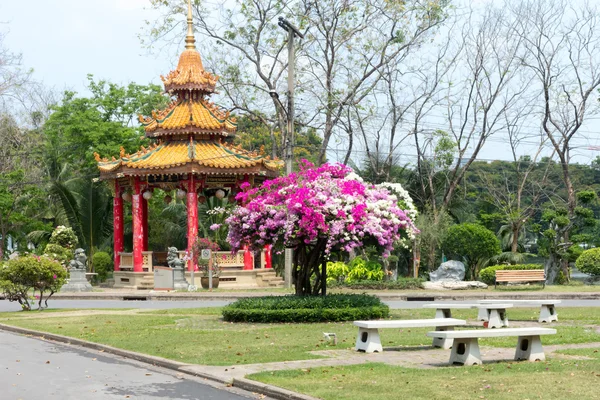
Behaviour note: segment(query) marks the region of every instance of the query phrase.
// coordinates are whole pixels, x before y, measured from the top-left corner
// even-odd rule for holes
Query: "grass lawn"
[[[0,313],[0,323],[18,326],[73,337],[184,362],[209,365],[226,365],[314,359],[320,357],[309,352],[315,350],[332,349],[348,349],[354,346],[357,329],[349,322],[341,323],[289,324],[256,324],[230,323],[220,320],[220,308],[203,308],[199,309],[141,310],[124,314],[119,309],[113,314],[104,312],[96,315],[66,315],[69,311]],[[558,334],[544,337],[543,344],[558,344],[600,342],[600,336],[592,326],[600,324],[600,310],[593,308],[561,308],[559,312],[560,324],[556,324]],[[381,331],[381,339],[384,346],[428,346],[432,340],[425,335],[429,328],[400,330],[390,329]],[[410,310],[391,310],[391,318],[398,319],[433,318],[435,310],[414,309]],[[518,308],[509,310],[509,320],[537,321],[539,309]],[[514,338],[481,339],[481,346],[514,347]],[[322,337],[322,332],[336,332],[339,344],[332,348]],[[477,310],[459,310],[453,314],[457,318],[475,318]]]
[[[445,399],[504,399],[508,400],[521,399],[600,399],[600,363],[598,349],[586,349],[585,353],[591,360],[565,360],[557,358],[549,359],[545,362],[494,363],[470,367],[445,367],[433,369],[406,368],[376,363],[286,371],[266,372],[252,375],[248,378],[278,386],[327,400],[348,400]]]

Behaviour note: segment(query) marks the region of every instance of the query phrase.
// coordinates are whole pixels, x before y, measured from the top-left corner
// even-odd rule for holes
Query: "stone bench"
[[[508,319],[506,315],[506,308],[511,308],[513,304],[493,302],[494,303],[480,304],[463,304],[459,303],[455,304],[450,303],[446,304],[439,303],[439,304],[434,303],[424,304],[423,308],[436,308],[436,318],[451,318],[451,308],[462,309],[479,308],[478,320],[488,321],[487,327],[491,328],[508,327]]]
[[[542,347],[540,335],[556,334],[556,330],[547,328],[507,328],[509,329],[495,330],[482,329],[474,330],[440,331],[427,332],[427,336],[442,339],[453,339],[454,341],[449,361],[451,365],[457,364],[466,365],[480,365],[482,362],[478,342],[478,338],[487,338],[498,337],[517,336],[518,338],[514,360],[545,361],[545,355]]]
[[[378,352],[383,351],[378,330],[388,328],[408,328],[435,327],[437,331],[446,331],[453,330],[455,326],[467,325],[465,320],[449,318],[436,318],[434,319],[406,320],[380,321],[354,321],[354,325],[359,328],[355,346],[357,351],[363,351],[367,353]],[[440,347],[448,349],[452,346],[452,340],[433,338],[433,347]]]
[[[422,308],[436,309],[435,318],[452,318],[452,314],[451,309],[468,309],[477,308],[480,304],[473,304],[455,303],[457,304],[449,303],[430,303],[422,305]]]
[[[561,303],[561,300],[545,299],[540,300],[509,300],[510,303],[517,307],[525,307],[539,305],[540,307],[540,313],[538,321],[541,323],[547,323],[558,320],[558,317],[555,306]],[[479,300],[478,303],[483,304],[490,304],[506,302],[508,300]],[[485,313],[478,313],[478,320],[485,321],[487,317]]]

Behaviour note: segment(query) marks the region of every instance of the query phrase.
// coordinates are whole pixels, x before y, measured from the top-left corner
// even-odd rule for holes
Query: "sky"
[[[146,20],[154,20],[159,15],[148,7],[149,0],[0,0],[0,31],[7,34],[4,45],[14,52],[22,54],[24,67],[34,69],[34,79],[59,93],[67,89],[86,95],[87,74],[93,74],[96,79],[105,79],[118,84],[126,84],[132,81],[141,84],[155,83],[161,85],[160,74],[164,75],[174,68],[178,58],[178,53],[183,50],[184,31],[181,32],[181,44],[177,47],[170,47],[151,53],[143,47],[138,35],[142,33]],[[588,145],[600,145],[600,141],[593,127],[589,126],[585,129],[592,138],[578,142],[580,154],[576,161],[585,163],[596,157],[600,152],[587,150]],[[500,150],[499,143],[492,142],[485,146],[479,157],[483,159],[511,159],[508,148]],[[197,45],[201,48],[202,36],[196,35]],[[530,153],[529,149],[522,149],[524,154]],[[592,125],[596,125],[599,120],[595,120]]]
[[[173,67],[177,60],[173,55],[165,57],[155,54],[150,54],[142,46],[138,37],[142,30],[145,20],[150,20],[157,15],[149,9],[147,0],[41,0],[19,1],[0,0],[0,30],[7,34],[5,44],[11,51],[22,54],[24,67],[34,68],[34,78],[47,86],[60,91],[68,89],[86,93],[87,74],[91,73],[98,79],[107,79],[113,82],[123,84],[133,81],[140,84],[155,83],[160,84],[160,75],[168,73]]]

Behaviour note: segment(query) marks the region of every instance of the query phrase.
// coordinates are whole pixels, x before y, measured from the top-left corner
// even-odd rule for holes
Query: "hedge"
[[[400,290],[423,289],[423,285],[424,279],[420,278],[400,278],[395,281],[360,281],[349,283],[342,282],[342,283],[337,282],[328,284],[328,287],[335,288],[345,288],[362,290]]]
[[[222,314],[225,321],[234,322],[249,322],[262,323],[285,322],[336,322],[363,319],[372,319],[385,318],[389,316],[389,307],[381,302],[377,297],[367,295],[351,294],[336,294],[327,296],[271,296],[241,299],[223,308]]]
[[[515,265],[497,265],[488,267],[481,270],[479,274],[479,277],[481,281],[489,285],[494,284],[495,280],[495,270],[523,270],[544,269],[543,265],[537,264],[517,264]]]

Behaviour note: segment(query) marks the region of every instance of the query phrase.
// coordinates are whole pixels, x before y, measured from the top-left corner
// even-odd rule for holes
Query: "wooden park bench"
[[[556,330],[547,328],[507,328],[509,329],[495,330],[484,329],[472,330],[440,331],[427,332],[427,336],[442,339],[453,339],[454,343],[452,349],[449,362],[452,365],[456,364],[467,365],[478,365],[482,364],[481,356],[478,343],[478,338],[517,336],[518,338],[514,360],[545,361],[545,355],[542,347],[540,335],[556,334]]]
[[[512,282],[534,282],[539,281],[543,282],[543,286],[545,287],[545,280],[546,282],[545,272],[542,268],[537,270],[495,270],[495,288],[499,282],[503,282],[507,283]]]
[[[547,323],[558,320],[558,316],[556,310],[556,304],[560,304],[561,300],[550,299],[534,300],[511,300],[501,299],[493,300],[488,299],[484,300],[479,300],[478,303],[483,304],[490,304],[508,302],[512,304],[516,307],[528,307],[538,305],[540,306],[540,313],[538,321],[541,323]],[[483,321],[487,320],[487,315],[480,310],[478,317],[478,319]]]
[[[378,330],[386,328],[408,328],[435,327],[437,331],[442,331],[453,330],[455,326],[467,325],[465,320],[449,318],[436,318],[434,319],[406,320],[378,321],[354,321],[354,325],[359,328],[355,346],[357,351],[363,351],[367,353],[378,352],[383,351]],[[452,340],[433,338],[433,347],[441,347],[447,349],[452,346]]]

